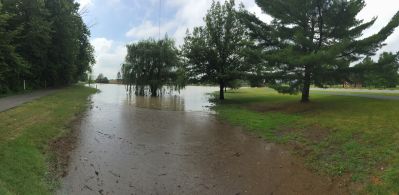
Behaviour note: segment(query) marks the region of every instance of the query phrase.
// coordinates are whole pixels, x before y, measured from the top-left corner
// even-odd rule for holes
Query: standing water
[[[313,174],[303,167],[301,162],[274,144],[269,144],[254,136],[244,133],[240,129],[232,127],[218,120],[214,113],[210,112],[209,93],[218,90],[212,87],[188,87],[179,94],[175,93],[156,98],[146,97],[130,97],[121,85],[98,85],[101,92],[92,96],[92,105],[77,127],[79,135],[76,148],[72,153],[67,175],[62,181],[62,185],[57,194],[116,194],[120,195],[129,194],[238,194],[242,193],[255,194],[341,194],[330,181]]]

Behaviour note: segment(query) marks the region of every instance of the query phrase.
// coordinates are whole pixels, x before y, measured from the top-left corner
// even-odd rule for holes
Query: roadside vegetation
[[[349,179],[351,184],[360,184],[360,192],[368,192],[374,194],[393,194],[399,192],[399,147],[399,122],[396,117],[399,112],[399,101],[382,100],[365,98],[314,94],[312,103],[306,104],[298,103],[298,96],[282,95],[270,89],[259,88],[257,89],[244,89],[228,91],[226,96],[227,100],[222,102],[218,102],[215,108],[221,118],[233,124],[241,126],[250,131],[265,138],[266,140],[284,144],[290,147],[294,153],[304,157],[309,167],[320,173],[340,179]]]
[[[72,86],[61,90],[52,95],[40,99],[5,112],[0,112],[0,136],[0,194],[51,194],[55,190],[57,186],[58,164],[54,149],[49,146],[51,142],[70,133],[71,129],[69,126],[74,119],[87,108],[88,102],[88,97],[97,91],[95,89],[79,86]]]
[[[84,22],[80,14],[79,8],[79,4],[74,1],[68,0],[0,0],[0,94],[13,93],[22,91],[53,87],[65,86],[87,78],[87,73],[91,71],[92,66],[95,62],[94,55],[94,49],[90,43],[90,32],[88,27]]]

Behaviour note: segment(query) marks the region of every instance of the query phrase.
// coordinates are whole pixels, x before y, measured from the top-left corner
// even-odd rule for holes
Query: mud
[[[111,85],[99,86],[102,92],[93,96],[93,107],[89,110],[79,126],[80,131],[76,149],[72,153],[67,176],[63,179],[61,188],[57,194],[347,194],[346,187],[329,179],[316,175],[305,168],[302,161],[277,145],[268,143],[239,129],[219,121],[213,113],[209,111],[206,93],[215,90],[211,88],[190,87],[180,95],[173,95],[166,97],[153,99],[149,98],[128,98],[122,86]]]

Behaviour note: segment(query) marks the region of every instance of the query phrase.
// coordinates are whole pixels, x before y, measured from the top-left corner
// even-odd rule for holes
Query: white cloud
[[[116,74],[120,69],[121,65],[124,61],[127,51],[125,45],[106,38],[94,38],[91,42],[95,49],[96,64],[94,68],[93,74],[96,76],[101,73],[102,73],[106,76],[111,79],[116,78]]]
[[[159,24],[155,25],[150,21],[147,20],[143,22],[143,23],[136,27],[131,28],[125,35],[136,40],[151,38],[158,38],[161,31],[161,36],[163,36],[162,32],[163,33],[168,32],[174,28],[176,27],[176,25],[173,21],[166,23],[161,24],[160,29],[159,31]]]
[[[192,30],[194,27],[199,26],[204,24],[203,19],[205,16],[207,11],[210,7],[212,0],[168,0],[164,6],[164,9],[173,8],[177,10],[175,15],[172,20],[168,21],[168,25],[170,26],[173,31],[168,33],[176,40],[178,45],[182,45],[187,29]],[[254,0],[241,0],[236,4],[243,3],[247,9],[251,12],[256,14],[261,20],[266,21],[270,21],[270,19],[267,15],[263,14],[260,8],[256,5]],[[162,29],[162,33],[168,32],[168,29]],[[218,0],[221,1],[225,0]]]

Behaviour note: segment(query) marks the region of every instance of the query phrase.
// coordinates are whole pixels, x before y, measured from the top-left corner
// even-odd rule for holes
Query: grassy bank
[[[231,123],[242,126],[255,133],[262,136],[267,140],[285,144],[299,155],[304,156],[309,167],[320,173],[340,178],[348,178],[355,183],[362,184],[364,191],[374,194],[387,194],[399,192],[399,101],[370,99],[366,98],[325,95],[321,94],[312,95],[312,102],[308,104],[299,104],[299,96],[280,95],[271,90],[261,89],[242,89],[240,90],[227,92],[226,101],[218,104],[215,108],[221,118]]]
[[[66,134],[71,131],[67,127],[77,115],[85,110],[89,95],[95,93],[95,89],[88,88],[81,86],[74,86],[59,91],[54,94],[10,110],[5,112],[0,112],[0,194],[50,194],[56,184],[54,174],[49,171],[51,160],[55,158],[49,147],[50,142]]]

